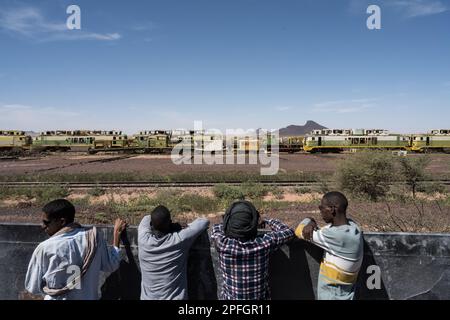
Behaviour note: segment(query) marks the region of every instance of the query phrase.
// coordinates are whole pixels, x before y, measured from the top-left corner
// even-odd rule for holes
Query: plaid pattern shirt
[[[219,255],[220,266],[223,277],[223,286],[221,294],[221,299],[226,300],[259,300],[270,299],[270,293],[268,281],[269,257],[269,253],[294,237],[294,231],[280,221],[273,219],[264,221],[273,231],[257,237],[254,240],[243,242],[236,239],[226,237],[222,228],[222,224],[217,224],[213,226],[211,238]]]

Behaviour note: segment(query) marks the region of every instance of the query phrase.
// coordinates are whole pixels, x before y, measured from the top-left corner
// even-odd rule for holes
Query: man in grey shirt
[[[200,217],[183,229],[177,224],[172,223],[169,210],[163,206],[158,206],[152,211],[151,215],[145,216],[140,223],[138,231],[139,261],[142,275],[141,292],[141,300],[179,300],[188,299],[187,282],[187,262],[189,250],[197,236],[207,229],[209,225],[209,221]]]

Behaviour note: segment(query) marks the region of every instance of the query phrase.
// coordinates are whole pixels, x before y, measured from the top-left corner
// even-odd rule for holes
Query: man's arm
[[[287,226],[287,225],[276,219],[265,219],[264,222],[266,226],[269,226],[272,231],[264,236],[265,238],[269,238],[270,243],[272,248],[276,248],[281,245],[291,240],[295,236],[294,231]]]
[[[211,234],[211,239],[217,249],[219,249],[223,239],[225,238],[225,235],[222,228],[223,228],[223,225],[221,224],[215,224],[212,229]]]
[[[43,258],[43,254],[42,250],[39,245],[33,253],[29,263],[27,273],[25,279],[25,289],[29,292],[36,295],[40,295],[44,294],[42,289],[44,286],[43,279],[44,273],[42,264],[44,263]]]
[[[140,241],[144,241],[144,242],[150,237],[151,233],[151,226],[150,224],[151,220],[151,216],[149,215],[145,216],[144,216],[140,223],[138,227],[138,240]]]
[[[197,218],[185,228],[180,231],[179,235],[182,240],[194,240],[199,234],[207,229],[209,225],[209,220],[204,218]]]
[[[318,230],[318,227],[316,221],[312,218],[305,218],[297,227],[295,231],[295,235],[299,238],[305,240],[311,241],[313,237],[313,231]]]
[[[212,229],[211,236],[212,239],[215,240],[219,240],[225,237],[224,233],[222,229],[222,224],[215,224]]]
[[[295,233],[298,238],[309,241],[314,244],[331,253],[335,254],[333,248],[342,246],[335,232],[327,228],[319,229],[316,222],[311,218],[306,218],[300,223],[296,229]]]
[[[119,218],[117,218],[115,222],[114,229],[113,246],[117,248],[119,248],[120,244],[120,236],[122,232],[126,229],[127,225],[127,223],[123,220]]]
[[[104,240],[101,234],[98,234],[98,250],[101,250],[101,271],[108,272],[113,272],[119,268],[121,259],[120,254],[120,236],[127,226],[126,222],[121,219],[116,219],[114,229],[112,248],[108,248],[107,244]]]

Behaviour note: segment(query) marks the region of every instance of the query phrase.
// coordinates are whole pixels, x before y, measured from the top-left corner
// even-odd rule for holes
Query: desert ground
[[[208,217],[212,223],[220,222],[225,209],[237,195],[253,201],[263,217],[279,218],[294,228],[304,217],[311,216],[321,221],[318,205],[323,194],[327,190],[336,188],[331,184],[312,187],[265,187],[256,182],[245,182],[240,186],[215,185],[211,187],[183,188],[75,189],[71,190],[63,187],[47,187],[11,190],[4,187],[0,191],[0,222],[41,223],[41,207],[49,200],[62,197],[72,200],[77,209],[77,218],[81,223],[92,224],[110,224],[115,217],[124,217],[131,225],[135,225],[158,204],[165,204],[171,209],[175,220],[186,223],[199,216]],[[47,181],[51,176],[52,182],[63,178],[68,181],[89,177],[97,177],[101,180],[117,181],[121,179],[149,179],[156,176],[178,175],[187,174],[187,179],[200,179],[210,176],[224,174],[237,179],[247,173],[258,176],[260,165],[239,164],[229,165],[175,165],[169,155],[128,155],[114,154],[104,155],[66,154],[51,154],[0,161],[0,181],[30,180],[37,181]],[[445,232],[450,232],[450,199],[447,192],[433,193],[419,192],[414,200],[405,192],[405,196],[397,196],[375,202],[350,196],[349,216],[359,222],[365,231]],[[301,154],[280,154],[280,167],[279,174],[287,178],[297,179],[299,173],[331,177],[341,161],[353,156],[350,154],[320,154],[314,155],[299,153]],[[426,172],[435,179],[441,180],[450,178],[450,154],[432,154]],[[407,155],[411,157],[421,157],[424,155]]]
[[[211,165],[183,164],[178,165],[172,162],[170,155],[122,155],[118,154],[100,155],[93,155],[62,153],[51,154],[33,157],[24,157],[14,160],[6,160],[0,161],[0,176],[29,175],[52,173],[74,174],[121,173],[154,174],[169,174],[198,172],[199,173],[222,172],[249,172],[258,173],[262,165],[254,164],[236,164],[236,159],[232,165],[226,164]],[[279,154],[279,173],[309,172],[320,173],[333,173],[340,160],[353,156],[350,154],[317,154],[298,153],[294,154]],[[430,154],[431,162],[427,169],[432,174],[439,176],[450,176],[450,154]],[[423,154],[413,154],[408,157],[423,157]]]

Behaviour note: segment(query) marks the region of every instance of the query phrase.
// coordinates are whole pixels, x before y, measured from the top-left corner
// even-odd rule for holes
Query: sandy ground
[[[351,199],[348,211],[348,215],[360,224],[364,231],[394,231],[417,232],[450,232],[450,207],[441,202],[446,197],[440,194],[428,195],[418,193],[416,204],[409,201],[405,203],[395,202],[365,202]],[[264,201],[283,201],[283,208],[272,208],[268,209],[258,208],[263,218],[274,218],[279,219],[293,228],[305,217],[313,217],[318,221],[322,221],[318,205],[323,194],[313,192],[301,194],[296,193],[286,187],[282,197],[276,197],[270,194],[264,197]],[[89,205],[76,205],[78,222],[89,224],[107,224],[112,222],[116,214],[112,213],[102,213],[99,219],[98,214],[105,211],[105,205],[112,199],[116,202],[128,202],[143,196],[153,197],[157,195],[158,190],[149,188],[144,190],[135,190],[131,189],[109,192],[105,195],[89,196]],[[0,201],[0,222],[41,223],[41,206],[37,204],[35,199],[17,198]],[[208,218],[212,224],[221,222],[224,210],[202,214],[195,212],[183,212],[174,215],[173,220],[185,224],[198,217]],[[138,224],[141,218],[149,212],[150,208],[138,212],[130,211],[127,219],[133,225]],[[195,193],[204,196],[213,196],[212,190],[208,188],[184,189],[183,194]],[[75,200],[85,198],[87,194],[79,190],[70,194],[68,200]]]
[[[42,156],[0,161],[0,176],[51,174],[84,174],[107,173],[126,173],[166,175],[184,173],[198,173],[203,174],[225,172],[259,172],[260,165],[175,165],[169,155],[95,155],[56,153]],[[440,207],[432,203],[441,200],[427,198],[428,204],[424,213],[419,213],[415,205],[409,203],[392,206],[392,213],[387,211],[386,205],[382,203],[355,203],[350,205],[349,214],[361,222],[364,230],[377,231],[401,230],[419,232],[449,232],[450,224],[450,207]],[[286,191],[281,199],[271,195],[266,196],[263,200],[289,202],[288,206],[282,209],[272,209],[262,212],[264,216],[279,218],[294,227],[304,216],[310,216],[320,219],[317,203],[322,195],[315,193],[300,194]],[[280,173],[333,173],[340,160],[352,156],[352,154],[321,154],[315,155],[299,153],[301,154],[280,154]],[[41,219],[41,206],[31,199],[5,199],[0,205],[0,222],[30,222],[39,223]],[[438,178],[450,177],[450,154],[432,154],[427,171]],[[112,198],[110,194],[91,198],[89,208],[81,208],[78,212],[83,223],[95,222],[95,214],[103,211],[102,206]],[[157,194],[157,189],[149,188],[145,190],[124,189],[112,195],[114,202],[127,202],[145,194],[151,197]],[[193,212],[178,214],[176,218],[182,222],[189,222],[200,214]],[[213,196],[210,188],[197,188],[185,192],[192,192],[205,196]],[[223,212],[213,212],[205,215],[213,223],[220,222]],[[75,200],[84,198],[87,194],[80,190],[71,192],[69,199]],[[133,218],[138,219],[146,213],[140,212]],[[407,155],[413,157],[420,157],[424,155]],[[416,222],[412,217],[420,219]]]
[[[251,172],[258,173],[261,166],[253,164],[213,165],[204,165],[185,164],[177,165],[172,162],[169,155],[95,155],[65,154],[54,154],[33,158],[21,158],[17,160],[6,160],[0,161],[0,175],[68,173],[66,174],[95,173],[122,173],[155,174],[159,175],[183,173],[234,172]],[[340,160],[352,156],[352,154],[322,154],[314,155],[302,153],[298,154],[281,154],[279,163],[280,173],[307,172],[315,173],[319,172],[330,173],[334,172]],[[427,169],[431,174],[450,176],[450,154],[430,154],[432,160]],[[412,157],[420,157],[424,155],[408,155]]]

